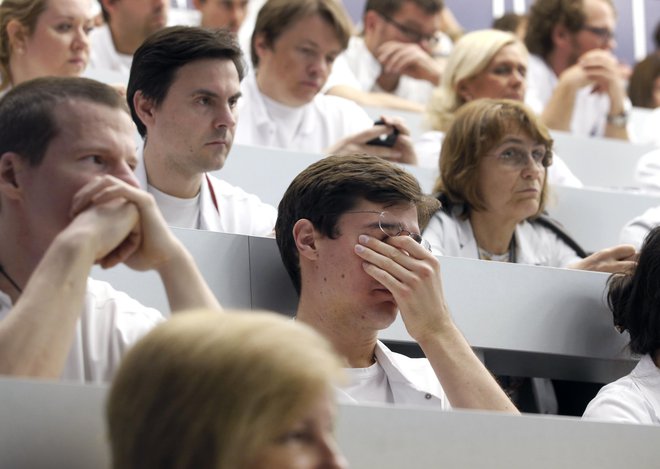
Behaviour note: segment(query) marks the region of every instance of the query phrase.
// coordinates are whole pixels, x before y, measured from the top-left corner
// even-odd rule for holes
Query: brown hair
[[[390,17],[396,14],[406,2],[412,2],[427,14],[432,15],[440,11],[444,8],[444,0],[367,0],[365,7],[365,12],[372,10],[382,15]]]
[[[376,157],[364,155],[328,156],[311,165],[300,173],[291,183],[279,204],[277,221],[275,228],[277,242],[283,262],[299,294],[301,283],[298,253],[293,236],[293,227],[299,219],[308,219],[323,235],[334,239],[340,235],[337,230],[337,221],[342,214],[352,209],[362,198],[372,202],[389,204],[410,203],[416,206],[421,227],[425,224],[429,217],[439,206],[438,200],[423,194],[415,177],[397,165]]]
[[[554,47],[552,37],[553,28],[559,24],[563,25],[572,33],[578,32],[584,25],[586,18],[584,10],[584,0],[536,0],[530,8],[529,17],[525,41],[527,48],[531,54],[537,55],[545,59],[552,51]],[[600,0],[609,4],[615,12],[615,9],[611,0]]]
[[[660,75],[660,55],[656,54],[651,54],[635,65],[629,81],[628,90],[628,94],[633,106],[654,109],[656,105],[653,94],[654,90],[654,82]]]
[[[440,175],[433,190],[445,195],[452,204],[463,204],[466,209],[463,214],[467,217],[470,210],[486,210],[486,204],[478,190],[478,166],[482,158],[495,147],[511,132],[520,131],[546,146],[546,159],[542,162],[546,168],[551,164],[553,141],[545,127],[531,109],[518,101],[502,99],[498,100],[488,99],[479,99],[463,105],[458,112],[443,141],[440,157]],[[547,177],[542,190],[538,213],[543,212],[547,191]]]
[[[263,6],[258,14],[251,39],[251,58],[254,68],[258,69],[259,59],[256,50],[255,42],[257,37],[262,35],[267,45],[271,48],[276,40],[293,24],[303,18],[314,15],[318,15],[334,29],[343,51],[347,46],[353,31],[353,25],[340,2],[336,0],[268,0]]]
[[[245,467],[263,448],[304,415],[312,403],[326,392],[332,392],[332,385],[341,383],[342,369],[328,342],[310,327],[272,313],[195,311],[179,313],[150,332],[127,353],[112,384],[106,411],[114,469],[177,469],[200,468],[235,469]]]
[[[46,9],[48,5],[48,0],[3,0],[0,4],[0,90],[8,87],[12,81],[9,69],[9,62],[12,52],[7,29],[9,24],[12,20],[16,20],[26,27],[29,35],[32,35],[35,29],[38,18]]]

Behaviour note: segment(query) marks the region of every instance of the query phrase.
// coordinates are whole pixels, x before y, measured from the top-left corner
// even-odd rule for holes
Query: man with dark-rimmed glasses
[[[420,225],[437,206],[437,200],[423,194],[415,178],[399,167],[382,159],[365,156],[330,156],[313,164],[297,176],[288,188],[279,205],[276,236],[282,259],[300,296],[296,317],[316,329],[330,340],[345,361],[350,383],[338,393],[346,401],[423,405],[446,409],[456,407],[516,412],[515,408],[476,356],[453,322],[444,298],[440,274],[440,263],[429,250],[420,233]],[[409,333],[419,344],[428,359],[412,359],[390,351],[377,337],[379,331],[388,327],[395,319],[399,311]]]
[[[438,31],[444,6],[442,0],[367,0],[363,17],[363,34],[359,37],[353,37],[346,51],[339,56],[328,82],[328,93],[352,99],[363,105],[377,105],[421,110],[427,101],[434,86],[439,85],[443,64],[433,55],[439,50],[450,48],[449,39]],[[440,45],[441,38],[445,39]]]
[[[528,69],[526,102],[538,113],[549,128],[586,136],[602,136],[628,140],[627,128],[629,103],[625,89],[625,74],[612,52],[616,44],[614,37],[616,17],[612,0],[536,0],[530,9],[529,22],[525,42],[531,54]]]

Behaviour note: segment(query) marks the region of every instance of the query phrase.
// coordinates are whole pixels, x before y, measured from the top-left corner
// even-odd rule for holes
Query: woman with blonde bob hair
[[[333,385],[342,379],[341,365],[326,340],[309,327],[271,313],[249,312],[221,314],[216,312],[198,311],[177,315],[157,327],[133,347],[126,356],[114,380],[107,405],[107,415],[114,468],[131,469],[196,468],[231,469],[344,467],[345,463],[337,448],[332,433],[334,418]]]
[[[445,133],[453,121],[458,110],[467,103],[483,98],[498,99],[511,99],[521,102],[525,99],[528,53],[523,43],[513,33],[491,29],[470,32],[464,36],[457,42],[448,59],[440,86],[435,89],[424,116],[431,131],[424,133],[415,144],[419,165],[438,168],[438,160]],[[578,186],[582,185],[579,180],[562,161],[555,157],[555,164],[549,172],[550,183]]]
[[[87,66],[89,55],[88,35],[93,25],[93,14],[90,0],[3,0],[0,4],[0,91],[5,91],[10,87],[31,79],[46,76],[80,76]]]
[[[481,99],[467,104],[459,110],[445,138],[440,159],[440,174],[435,187],[443,206],[431,219],[423,234],[431,244],[434,252],[453,256],[612,272],[630,267],[635,248],[626,245],[603,250],[584,258],[585,252],[554,223],[542,215],[548,193],[547,170],[553,162],[553,142],[546,128],[529,108],[518,101]]]

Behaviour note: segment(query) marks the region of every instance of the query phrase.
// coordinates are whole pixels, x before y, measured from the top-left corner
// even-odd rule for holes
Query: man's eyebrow
[[[207,89],[201,88],[199,89],[195,89],[192,93],[191,91],[191,96],[204,95],[202,96],[219,97],[218,93],[215,92]]]
[[[240,91],[236,93],[229,98],[231,99],[238,99],[242,97],[242,92]]]

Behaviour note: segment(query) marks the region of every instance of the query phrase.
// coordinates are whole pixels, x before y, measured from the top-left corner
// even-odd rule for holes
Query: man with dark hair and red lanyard
[[[206,30],[194,27],[172,27],[161,30],[149,37],[135,53],[127,91],[127,98],[132,116],[144,141],[142,160],[136,169],[136,175],[143,188],[153,195],[168,224],[172,226],[259,236],[265,236],[272,233],[276,217],[276,208],[262,202],[256,197],[207,173],[222,168],[232,145],[237,122],[236,104],[240,96],[240,81],[244,75],[244,65],[241,50],[232,34],[223,30]]]

